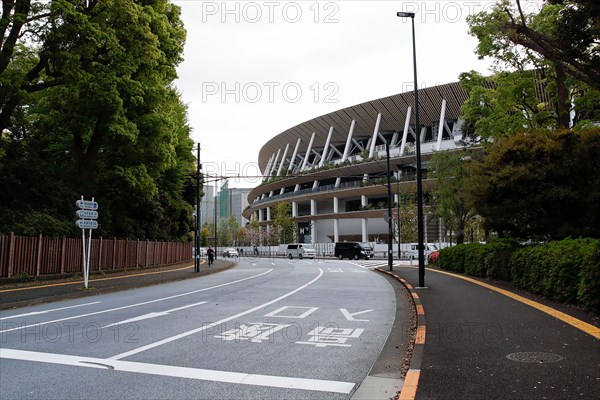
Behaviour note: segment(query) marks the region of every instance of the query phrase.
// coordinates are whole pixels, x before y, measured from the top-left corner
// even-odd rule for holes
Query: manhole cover
[[[512,353],[506,356],[510,360],[519,362],[540,363],[546,363],[557,362],[563,359],[563,357],[557,354],[552,353],[540,352],[518,352],[516,353]]]

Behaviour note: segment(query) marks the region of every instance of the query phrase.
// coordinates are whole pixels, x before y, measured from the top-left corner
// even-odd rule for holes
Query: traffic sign
[[[97,229],[98,227],[98,222],[94,220],[78,220],[77,222],[76,220],[76,225],[81,229]]]
[[[97,210],[98,208],[98,202],[94,201],[82,200],[77,200],[76,202],[76,206],[81,209],[90,210]]]
[[[97,219],[98,217],[98,213],[99,212],[85,209],[80,209],[82,210],[77,210],[76,213],[77,217],[83,219]]]

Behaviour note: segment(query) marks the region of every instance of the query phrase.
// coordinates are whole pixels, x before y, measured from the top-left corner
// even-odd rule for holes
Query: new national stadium
[[[403,193],[416,192],[416,141],[420,139],[423,185],[425,194],[433,188],[433,180],[427,177],[427,164],[433,154],[440,151],[454,151],[464,148],[460,110],[468,95],[458,82],[422,89],[418,91],[420,130],[415,132],[414,92],[407,92],[366,102],[323,115],[297,125],[275,136],[262,146],[257,160],[265,178],[262,183],[251,191],[248,197],[249,205],[243,214],[246,219],[254,219],[267,228],[272,222],[274,205],[283,201],[291,203],[292,217],[298,226],[298,241],[306,243],[329,243],[341,241],[388,242],[388,224],[385,219],[388,208],[387,161],[386,143],[389,143],[389,156],[394,207],[398,205]],[[426,242],[444,241],[445,230],[439,219],[428,216],[426,220]]]

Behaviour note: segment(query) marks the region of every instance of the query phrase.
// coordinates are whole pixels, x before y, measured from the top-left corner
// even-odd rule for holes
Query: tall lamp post
[[[414,78],[415,117],[416,139],[417,178],[417,209],[418,231],[418,240],[419,282],[419,287],[424,287],[425,264],[424,253],[424,226],[423,203],[422,183],[421,162],[420,135],[419,110],[417,75],[417,62],[416,53],[415,30],[414,20],[415,16],[415,12],[397,12],[397,16],[401,18],[411,18],[412,26],[413,56]]]
[[[200,142],[197,145],[197,160],[196,183],[196,213],[194,247],[195,247],[194,256],[194,264],[196,273],[200,272],[200,260],[199,256],[200,252],[200,218],[201,220],[200,197],[201,171],[202,165],[200,161]]]
[[[389,271],[393,271],[393,264],[392,243],[393,237],[392,222],[391,201],[392,203],[391,186],[391,180],[390,157],[390,142],[389,140],[385,142],[386,149],[386,153],[387,165],[386,170],[387,174],[387,204],[388,240],[388,265]]]

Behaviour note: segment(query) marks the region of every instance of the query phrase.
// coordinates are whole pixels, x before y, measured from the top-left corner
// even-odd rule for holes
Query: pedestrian
[[[215,251],[210,247],[210,245],[207,251],[208,261],[208,266],[210,267],[212,264],[214,260]]]

